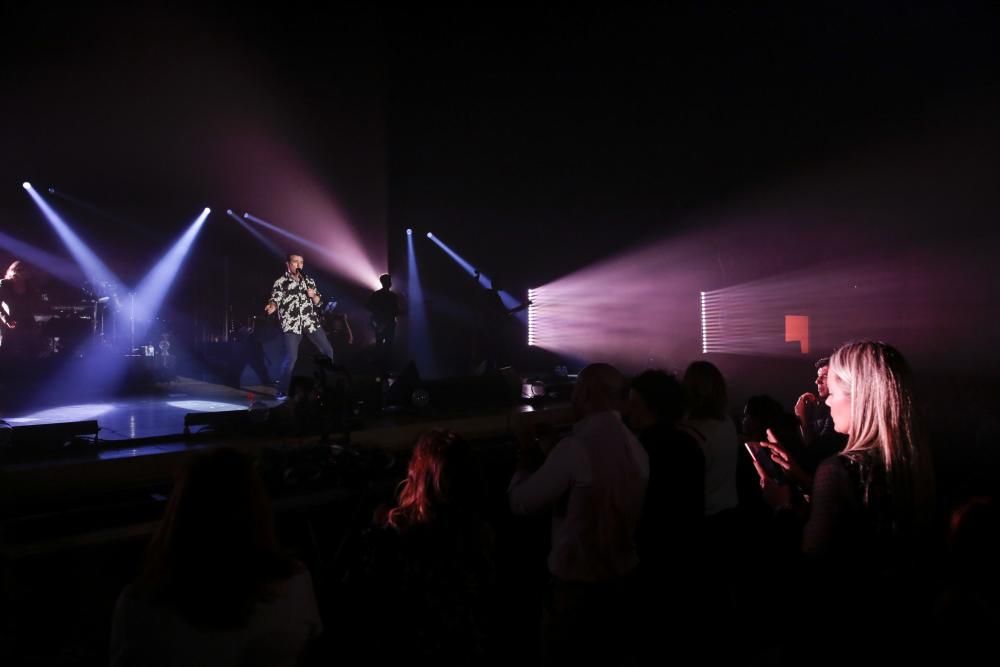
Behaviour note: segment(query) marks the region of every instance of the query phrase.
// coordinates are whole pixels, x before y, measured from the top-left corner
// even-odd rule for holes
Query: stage
[[[343,446],[405,453],[422,433],[434,428],[453,429],[469,439],[511,437],[525,425],[542,420],[557,426],[567,426],[573,417],[567,401],[569,384],[543,398],[524,399],[505,391],[504,381],[497,375],[420,382],[428,404],[418,408],[406,402],[380,404],[371,395],[371,387],[356,386],[344,405],[321,408],[312,395],[278,401],[270,387],[253,385],[238,388],[182,377],[146,391],[81,402],[40,405],[0,414],[4,432],[0,455],[0,475],[5,480],[0,495],[10,501],[97,494],[116,488],[168,482],[177,463],[193,450],[207,446],[235,446],[256,455],[273,447]]]
[[[164,386],[159,392],[133,396],[123,396],[105,401],[45,406],[0,416],[13,427],[50,425],[91,420],[97,420],[99,425],[98,440],[110,449],[126,446],[132,441],[184,435],[184,416],[190,413],[211,413],[243,411],[253,408],[268,410],[282,403],[273,397],[273,389],[262,387],[233,388],[183,377]]]
[[[539,421],[565,430],[573,420],[565,391],[546,401],[496,403],[471,401],[485,383],[483,378],[460,378],[426,384],[433,404],[424,409],[390,408],[354,421],[350,428],[325,435],[297,430],[291,401],[278,401],[258,387],[236,388],[181,378],[154,394],[123,396],[105,402],[58,405],[2,416],[15,432],[27,429],[52,429],[55,440],[33,437],[25,443],[7,442],[0,452],[0,532],[6,541],[0,557],[9,561],[82,547],[91,547],[146,539],[154,528],[170,490],[176,469],[194,452],[209,447],[227,446],[241,449],[256,458],[278,511],[335,504],[376,487],[389,494],[404,473],[409,451],[420,434],[435,428],[453,429],[475,445],[484,457],[513,461],[517,433]],[[66,427],[90,423],[98,436],[84,434],[64,443]]]

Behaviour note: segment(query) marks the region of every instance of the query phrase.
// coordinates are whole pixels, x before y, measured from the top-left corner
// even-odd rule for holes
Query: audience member
[[[538,469],[530,470],[527,450],[508,488],[511,510],[522,515],[548,508],[552,514],[551,544],[548,565],[552,578],[543,616],[542,633],[543,664],[621,664],[636,652],[634,632],[628,619],[632,601],[629,591],[630,578],[639,563],[635,537],[649,475],[649,459],[639,442],[623,423],[619,412],[627,384],[619,371],[608,364],[594,364],[582,369],[571,397],[576,422],[571,434],[554,445]]]
[[[824,357],[815,362],[816,374],[816,393],[806,392],[799,397],[794,407],[794,411],[799,423],[801,438],[806,447],[805,451],[798,457],[800,465],[812,475],[822,460],[843,450],[847,441],[844,435],[836,431],[826,400],[829,395],[828,378],[830,358]]]
[[[902,645],[903,635],[918,631],[923,590],[919,584],[915,561],[920,555],[934,523],[934,482],[929,452],[916,411],[909,366],[899,352],[885,343],[862,341],[841,346],[830,359],[828,404],[836,430],[849,437],[845,451],[820,463],[807,505],[800,508],[808,514],[803,531],[802,549],[812,564],[811,604],[818,613],[812,621],[817,628],[833,628],[845,618],[862,612],[873,600],[878,599],[878,629],[859,638],[859,643],[841,642],[819,657],[831,661],[860,656],[873,660],[912,650],[917,644]],[[793,508],[799,498],[787,484],[775,484],[756,463],[765,498],[776,509]],[[795,461],[773,436],[769,444],[774,461],[788,470]],[[796,638],[804,639],[802,627]]]
[[[280,551],[274,533],[270,507],[261,482],[248,456],[231,449],[219,448],[194,456],[182,469],[169,500],[165,514],[151,542],[141,577],[122,592],[114,612],[109,660],[113,666],[149,665],[294,665],[322,628],[310,574],[304,566]]]
[[[488,641],[494,582],[493,533],[481,515],[485,483],[479,463],[469,445],[454,432],[434,429],[420,437],[414,448],[406,479],[401,484],[396,505],[386,511],[376,511],[375,526],[365,534],[359,570],[352,578],[365,627],[360,630],[368,639],[364,648],[373,663],[416,662],[439,665],[480,664],[492,654]],[[387,622],[382,618],[387,614],[401,614]],[[391,641],[386,641],[386,624],[391,628]]]

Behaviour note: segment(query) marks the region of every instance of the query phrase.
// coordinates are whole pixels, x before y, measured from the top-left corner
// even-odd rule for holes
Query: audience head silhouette
[[[715,365],[706,361],[695,361],[688,366],[683,377],[683,385],[688,399],[688,416],[693,419],[711,419],[722,420],[726,418],[726,412],[728,401],[726,384],[723,375]]]
[[[148,549],[144,580],[161,602],[172,606],[193,625],[205,627],[239,627],[248,619],[257,601],[266,598],[268,584],[293,574],[293,560],[280,554],[274,532],[271,510],[261,481],[250,459],[239,451],[226,448],[217,448],[193,457],[182,467],[169,500],[164,517]]]
[[[636,421],[643,425],[646,421],[674,425],[684,416],[684,390],[674,374],[661,370],[646,370],[631,380],[629,398],[629,414]]]
[[[623,375],[613,366],[603,363],[596,363],[585,367],[579,375],[572,396],[572,406],[577,419],[608,410],[617,410],[621,408],[627,387],[627,383]]]
[[[482,490],[481,476],[471,449],[467,443],[454,432],[440,429],[435,429],[421,436],[415,445],[406,478],[401,485],[398,504],[388,513],[387,521],[390,525],[399,529],[430,523],[436,520],[475,510],[478,506]]]

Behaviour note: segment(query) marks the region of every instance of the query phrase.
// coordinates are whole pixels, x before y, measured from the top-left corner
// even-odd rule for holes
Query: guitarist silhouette
[[[392,346],[395,336],[397,318],[400,312],[399,296],[391,290],[392,283],[390,274],[384,274],[379,277],[382,288],[372,293],[367,302],[366,307],[371,315],[371,323],[375,336],[375,352],[382,371],[387,370],[390,359]]]

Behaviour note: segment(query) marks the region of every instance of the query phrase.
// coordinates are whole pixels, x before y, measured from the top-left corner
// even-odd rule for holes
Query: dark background
[[[995,11],[991,3],[761,4],[746,7],[696,2],[643,4],[615,9],[564,4],[538,7],[397,8],[378,3],[331,8],[302,3],[255,9],[168,5],[44,8],[7,3],[1,19],[0,225],[5,232],[60,255],[64,250],[20,186],[24,180],[72,194],[104,210],[104,215],[52,198],[83,238],[126,280],[136,280],[206,204],[214,209],[171,295],[171,307],[204,324],[203,336],[222,332],[226,302],[218,285],[226,265],[230,280],[229,304],[238,320],[258,310],[280,268],[264,248],[223,213],[227,207],[283,222],[296,187],[278,154],[288,156],[336,201],[378,264],[405,275],[405,228],[413,227],[436,340],[461,342],[464,324],[443,306],[467,299],[463,273],[422,235],[431,230],[517,296],[599,261],[674,238],[695,250],[687,259],[706,268],[705,291],[822,267],[839,279],[853,269],[863,281],[888,271],[900,277],[882,298],[857,304],[859,316],[904,298],[918,317],[879,331],[932,371],[995,372],[996,302],[998,91]],[[334,274],[317,276],[352,309],[364,298],[364,289]],[[664,339],[697,340],[695,317],[663,328]],[[673,346],[663,363],[680,369],[700,350],[686,343]],[[753,360],[720,357],[720,364],[736,371]],[[788,360],[801,385],[808,359]],[[831,345],[856,331],[825,331]],[[444,360],[443,369],[458,373],[462,363]]]

